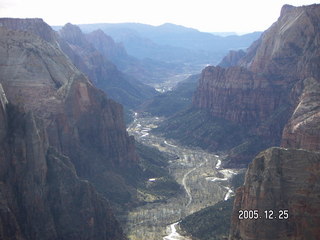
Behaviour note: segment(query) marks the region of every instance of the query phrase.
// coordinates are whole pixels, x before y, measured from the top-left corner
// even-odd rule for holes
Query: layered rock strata
[[[249,134],[259,136],[268,141],[268,146],[279,145],[282,140],[282,146],[301,147],[312,150],[320,149],[316,142],[320,133],[317,127],[319,123],[318,112],[319,101],[316,91],[312,86],[317,87],[320,80],[320,48],[319,44],[320,34],[319,24],[320,18],[320,5],[315,4],[310,6],[296,7],[285,5],[277,22],[272,25],[247,51],[246,55],[239,59],[235,59],[237,64],[228,68],[216,67],[208,67],[203,70],[199,85],[194,97],[193,106],[211,112],[212,116],[225,119],[249,129]],[[304,134],[301,133],[303,127]]]
[[[232,219],[232,223],[229,240],[270,239],[284,239],[291,240],[296,239],[307,240],[320,239],[320,233],[318,227],[320,223],[320,203],[319,199],[320,189],[319,181],[320,175],[319,169],[320,159],[320,138],[319,125],[320,93],[319,58],[320,54],[319,39],[320,5],[315,5],[296,7],[286,5],[282,9],[280,18],[269,30],[265,32],[260,40],[248,50],[248,54],[239,62],[241,66],[249,69],[253,72],[261,72],[276,84],[287,99],[289,106],[288,118],[283,129],[281,137],[281,145],[288,148],[271,148],[261,153],[254,159],[247,172],[244,185],[237,190]],[[259,212],[258,219],[239,219],[240,214],[244,211]]]
[[[285,147],[294,148],[300,148],[318,151],[320,148],[320,131],[319,127],[320,119],[320,85],[319,81],[314,78],[308,78],[303,81],[301,86],[302,92],[299,99],[299,103],[295,109],[285,128],[284,129],[282,137],[281,145]]]
[[[246,54],[247,53],[243,50],[235,51],[236,50],[231,50],[222,60],[219,64],[219,66],[226,68],[227,67],[236,66],[241,58],[245,56]]]
[[[315,240],[320,238],[319,223],[320,225],[320,201],[319,197],[320,191],[320,153],[301,150],[278,148],[270,148],[257,156],[250,165],[246,174],[244,185],[237,190],[232,217],[232,225],[229,240],[247,240],[251,239],[268,240],[291,240],[296,239]],[[244,219],[245,214],[240,213],[244,211],[258,212],[257,218],[252,214],[246,219]]]
[[[96,191],[88,181],[80,180],[70,159],[49,146],[48,136],[42,122],[31,113],[26,113],[9,103],[6,103],[5,98],[1,96],[0,101],[0,181],[0,238],[4,240],[70,239],[111,239],[125,239],[121,229],[114,216],[106,200],[100,195]]]
[[[134,144],[134,139],[128,136],[123,119],[122,106],[106,97],[105,93],[95,88],[92,84],[70,61],[62,51],[57,41],[49,41],[34,31],[28,31],[24,27],[27,20],[11,19],[9,25],[7,19],[0,19],[0,67],[0,119],[1,117],[0,138],[8,148],[2,150],[0,160],[5,166],[1,169],[5,186],[1,192],[4,209],[16,209],[13,215],[3,215],[4,219],[1,223],[1,230],[8,231],[4,236],[23,236],[11,239],[124,239],[123,235],[107,203],[106,198],[115,202],[120,198],[119,204],[128,204],[135,199],[135,190],[125,179],[128,172],[137,167],[138,156]],[[22,113],[5,122],[8,115],[4,109],[7,101]],[[47,25],[40,19],[31,20],[31,26],[34,21],[45,29]],[[22,24],[20,29],[10,29],[11,23],[16,21],[15,26]],[[17,121],[17,130],[5,124]],[[7,139],[7,128],[13,133],[13,137]],[[36,119],[41,119],[42,125],[39,127]],[[12,202],[13,206],[6,207],[7,202]],[[90,180],[90,184],[79,179]],[[98,194],[95,189],[99,190],[103,197]],[[37,25],[31,29],[41,28]],[[16,192],[10,194],[11,188]],[[32,176],[38,172],[40,176]]]

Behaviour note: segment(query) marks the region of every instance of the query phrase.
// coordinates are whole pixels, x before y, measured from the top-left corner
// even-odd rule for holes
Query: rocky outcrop
[[[114,49],[110,38],[101,32],[95,32],[89,35],[83,34],[78,26],[73,25],[69,23],[64,26],[59,32],[60,36],[60,40],[59,40],[61,48],[69,57],[77,68],[84,72],[94,84],[96,86],[108,94],[108,96],[121,103],[125,106],[131,108],[140,104],[142,101],[155,94],[155,90],[141,83],[137,80],[122,73],[107,57],[113,54],[111,49]],[[95,36],[100,37],[94,41],[95,45],[91,44],[88,40]]]
[[[41,19],[40,18],[26,19],[1,18],[0,21],[0,26],[5,27],[9,29],[22,31],[26,31],[30,33],[32,33],[39,36],[44,40],[53,44],[55,44],[57,34],[53,31],[52,30],[50,26]]]
[[[4,120],[1,110],[0,117],[1,121],[0,156],[0,238],[4,240],[24,240],[63,239],[70,240],[77,239],[104,240],[111,239],[116,240],[125,238],[119,225],[115,219],[107,201],[100,195],[96,191],[88,181],[80,180],[72,163],[69,158],[57,152],[54,148],[50,147],[44,125],[31,113],[26,113],[11,104],[6,104]],[[0,98],[2,104],[4,99]]]
[[[250,165],[246,175],[244,185],[237,190],[232,217],[232,225],[229,240],[247,240],[251,239],[268,240],[284,239],[289,240],[293,239],[310,240],[315,240],[320,238],[319,226],[320,222],[320,199],[319,201],[320,188],[319,184],[320,178],[320,153],[301,150],[278,148],[271,148],[259,154]],[[259,215],[256,219],[241,219],[240,210],[258,211]]]
[[[214,67],[212,66],[205,69],[202,74],[197,91],[194,97],[194,104],[200,108],[209,109],[213,116],[220,117],[245,126],[252,126],[256,127],[265,120],[283,104],[280,93],[277,94],[277,88],[270,86],[268,79],[245,68],[237,66],[228,68]]]
[[[262,34],[261,38],[248,49],[246,55],[236,60],[237,65],[226,68],[216,67],[208,67],[203,70],[199,85],[194,97],[193,103],[194,107],[209,111],[215,117],[222,118],[247,128],[250,135],[258,136],[266,140],[266,147],[280,144],[283,135],[282,146],[303,147],[311,150],[320,149],[317,144],[319,132],[315,126],[319,124],[318,111],[319,102],[314,88],[310,93],[311,86],[317,86],[320,81],[319,41],[320,37],[319,23],[320,19],[320,5],[313,5],[300,7],[284,6],[278,21]],[[299,129],[304,129],[303,137]],[[301,116],[307,111],[307,115]],[[231,56],[229,56],[231,64]]]
[[[281,145],[287,148],[273,148],[266,150],[258,155],[249,166],[246,175],[244,185],[237,190],[232,217],[232,221],[229,240],[240,240],[259,239],[263,240],[286,239],[316,240],[320,238],[320,233],[317,227],[320,223],[319,179],[320,153],[320,134],[319,128],[320,118],[320,80],[319,71],[320,63],[319,58],[320,54],[319,39],[320,5],[297,7],[286,5],[282,8],[281,15],[278,20],[263,34],[261,39],[249,48],[246,56],[239,60],[238,66],[262,77],[266,80],[263,86],[270,89],[273,85],[274,90],[268,98],[275,99],[281,99],[289,106],[283,111],[284,117],[276,131],[280,133]],[[269,114],[276,112],[284,106],[280,102],[276,103],[268,99],[264,106],[275,104],[275,109],[270,111]],[[244,215],[239,215],[244,211],[251,211],[251,215],[246,215],[249,219],[243,219]],[[258,108],[263,112],[268,112],[268,109],[259,104]],[[275,122],[274,118],[269,118],[269,122]],[[260,117],[253,122],[262,121]],[[261,129],[258,123],[257,130]],[[260,130],[255,132],[261,134]],[[254,211],[260,215],[255,215]]]
[[[319,4],[315,4],[309,6],[295,7],[288,5],[283,6],[279,19],[268,30],[264,32],[262,36],[258,42],[250,47],[246,56],[240,61],[240,65],[248,68],[252,71],[273,75],[273,78],[277,78],[277,83],[285,82],[289,84],[295,83],[299,79],[304,79],[311,76],[319,79],[319,47],[319,26],[318,24],[320,16],[319,9]]]
[[[138,156],[135,149],[133,138],[128,136],[123,119],[122,106],[107,98],[103,92],[95,88],[85,75],[78,71],[57,45],[52,44],[29,32],[12,30],[2,27],[0,32],[0,59],[0,80],[9,102],[28,112],[33,112],[35,116],[42,119],[47,132],[49,145],[55,148],[62,154],[68,157],[73,164],[79,177],[89,180],[107,198],[117,203],[127,204],[135,199],[135,189],[125,179],[137,166]],[[118,201],[119,197],[123,202]]]
[[[238,64],[240,59],[246,55],[246,52],[244,50],[234,51],[236,50],[231,50],[222,60],[219,64],[220,67],[224,67],[224,68],[228,67],[235,66]]]
[[[86,33],[86,37],[87,41],[91,43],[105,58],[110,60],[118,66],[126,61],[130,61],[130,57],[127,53],[125,48],[124,47],[121,43],[115,43],[115,41],[109,36],[105,34],[102,30],[99,29],[87,34]]]
[[[310,150],[314,150],[318,151],[320,148],[320,131],[319,127],[320,119],[320,85],[319,81],[314,78],[308,78],[301,82],[301,90],[302,92],[299,99],[299,103],[295,109],[291,117],[285,127],[283,132],[281,145],[284,147],[295,148],[301,148]]]

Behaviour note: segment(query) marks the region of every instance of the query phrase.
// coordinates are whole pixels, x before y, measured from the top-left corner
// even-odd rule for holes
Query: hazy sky
[[[319,3],[319,0],[218,0],[125,0],[89,0],[85,1],[79,0],[53,0],[49,1],[43,0],[0,0],[0,17],[16,17],[25,18],[34,17],[43,18],[49,25],[63,25],[68,22],[76,24],[106,22],[110,23],[125,22],[134,22],[145,23],[153,25],[159,25],[168,22],[198,29],[202,31],[212,32],[223,31],[244,32],[261,31],[267,29],[272,23],[276,21],[280,13],[281,6],[285,4],[290,4],[295,6],[306,5],[314,3]]]

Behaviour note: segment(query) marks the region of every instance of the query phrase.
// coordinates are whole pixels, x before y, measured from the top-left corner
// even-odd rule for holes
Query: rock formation
[[[125,238],[119,225],[115,219],[107,201],[98,193],[88,181],[80,180],[70,159],[49,146],[48,136],[42,122],[31,113],[26,113],[6,101],[4,94],[0,99],[0,164],[1,168],[0,173],[0,239],[6,240],[79,239],[112,239],[116,240]]]
[[[315,127],[319,122],[318,111],[319,101],[316,89],[320,80],[320,49],[319,45],[320,33],[319,25],[320,17],[320,5],[315,5],[296,7],[285,5],[277,22],[272,25],[247,51],[246,55],[239,59],[236,59],[237,65],[226,68],[218,67],[208,67],[203,70],[201,79],[193,101],[194,106],[201,109],[210,111],[213,117],[221,118],[247,128],[250,135],[258,136],[267,141],[266,147],[280,144],[283,135],[282,146],[303,147],[311,150],[320,149],[316,142],[319,137],[319,130]],[[303,135],[293,134],[304,131]]]
[[[120,43],[115,43],[115,41],[109,36],[105,34],[102,30],[98,29],[90,33],[85,36],[88,42],[89,42],[107,59],[108,59],[114,63],[118,66],[123,63],[126,59],[128,62],[130,57],[127,53],[126,50],[122,44]],[[132,59],[133,61],[133,57],[131,57]]]
[[[220,67],[225,67],[223,68],[234,66],[236,66],[241,58],[245,56],[246,52],[244,50],[234,51],[236,50],[231,50],[222,60],[219,64]]]
[[[299,98],[299,103],[296,107],[283,132],[281,144],[283,147],[296,148],[302,148],[306,149],[319,151],[320,147],[320,131],[319,127],[320,119],[320,86],[319,79],[317,80],[314,78],[310,77],[301,82],[302,86],[301,87],[302,92]]]
[[[113,56],[112,49],[115,49],[111,38],[99,31],[88,35],[83,34],[78,26],[73,25],[69,23],[64,26],[59,32],[60,36],[59,40],[61,48],[69,57],[77,68],[87,75],[94,85],[106,92],[110,97],[128,107],[131,108],[140,104],[144,100],[152,96],[156,93],[155,90],[150,87],[143,84],[137,80],[124,74],[106,57]],[[91,39],[95,44],[95,46],[88,41]],[[93,41],[92,37],[96,37],[99,37]]]
[[[107,203],[106,197],[114,203],[125,205],[135,200],[135,189],[125,179],[137,166],[138,156],[135,149],[133,138],[128,136],[123,119],[122,106],[106,97],[105,93],[95,88],[92,84],[70,61],[62,51],[58,41],[47,40],[42,34],[38,35],[37,29],[47,29],[49,26],[39,19],[28,20],[12,19],[0,19],[0,137],[1,190],[0,195],[1,208],[0,215],[0,239],[125,239]],[[7,101],[12,107],[8,108]]]
[[[281,145],[287,148],[270,148],[259,154],[249,166],[245,179],[244,185],[237,190],[233,211],[231,228],[229,240],[247,240],[252,239],[267,240],[282,239],[291,240],[295,239],[308,240],[315,240],[320,238],[319,226],[320,222],[320,202],[319,198],[320,190],[319,182],[320,178],[320,132],[319,128],[320,118],[320,63],[319,59],[320,53],[319,39],[320,5],[315,5],[296,7],[285,5],[282,9],[280,18],[265,32],[260,40],[248,50],[248,54],[239,61],[240,67],[245,68],[249,71],[262,77],[266,80],[262,86],[270,89],[270,85],[279,88],[279,92],[274,91],[270,101],[259,107],[260,111],[267,113],[269,107],[273,105],[275,109],[270,109],[271,113],[282,107],[271,99],[286,99],[289,107],[283,122],[285,126],[277,129],[277,131],[282,130]],[[251,218],[257,219],[239,219],[240,212],[245,210],[251,211]],[[260,214],[255,217],[254,211]]]
[[[320,224],[320,201],[319,197],[320,189],[320,153],[301,150],[278,148],[270,148],[257,156],[250,165],[246,175],[244,186],[240,187],[237,191],[233,210],[231,230],[229,240],[245,240],[249,239],[270,240],[290,240],[296,239],[311,240],[315,240],[320,238],[319,224]],[[256,219],[239,219],[241,210],[257,211],[259,215]]]
[[[39,36],[40,37],[44,40],[53,44],[56,42],[56,38],[57,34],[53,31],[49,25],[45,23],[42,19],[38,18],[30,19],[21,19],[5,18],[1,18],[1,21],[0,26],[6,27],[6,28],[14,30],[20,30],[29,32]]]

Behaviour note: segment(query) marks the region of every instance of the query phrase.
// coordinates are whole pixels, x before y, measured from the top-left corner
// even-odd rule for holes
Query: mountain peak
[[[69,30],[69,31],[72,30],[77,32],[81,32],[81,30],[78,26],[71,23],[68,23],[64,25],[62,29]]]
[[[198,31],[197,29],[189,28],[184,26],[171,23],[165,23],[157,27],[158,28],[168,31],[176,31],[183,32]]]
[[[88,34],[88,36],[94,37],[98,39],[97,40],[99,39],[107,41],[112,44],[115,44],[114,40],[108,35],[100,29],[98,29]]]
[[[88,44],[80,28],[77,26],[70,23],[68,23],[63,26],[63,27],[59,32],[60,36],[66,40],[70,43],[76,45],[83,45],[87,46]]]
[[[291,5],[287,4],[284,4],[286,5],[282,5],[284,6],[282,7],[280,16],[282,16],[286,14],[290,11],[294,9],[295,9],[295,7]]]

